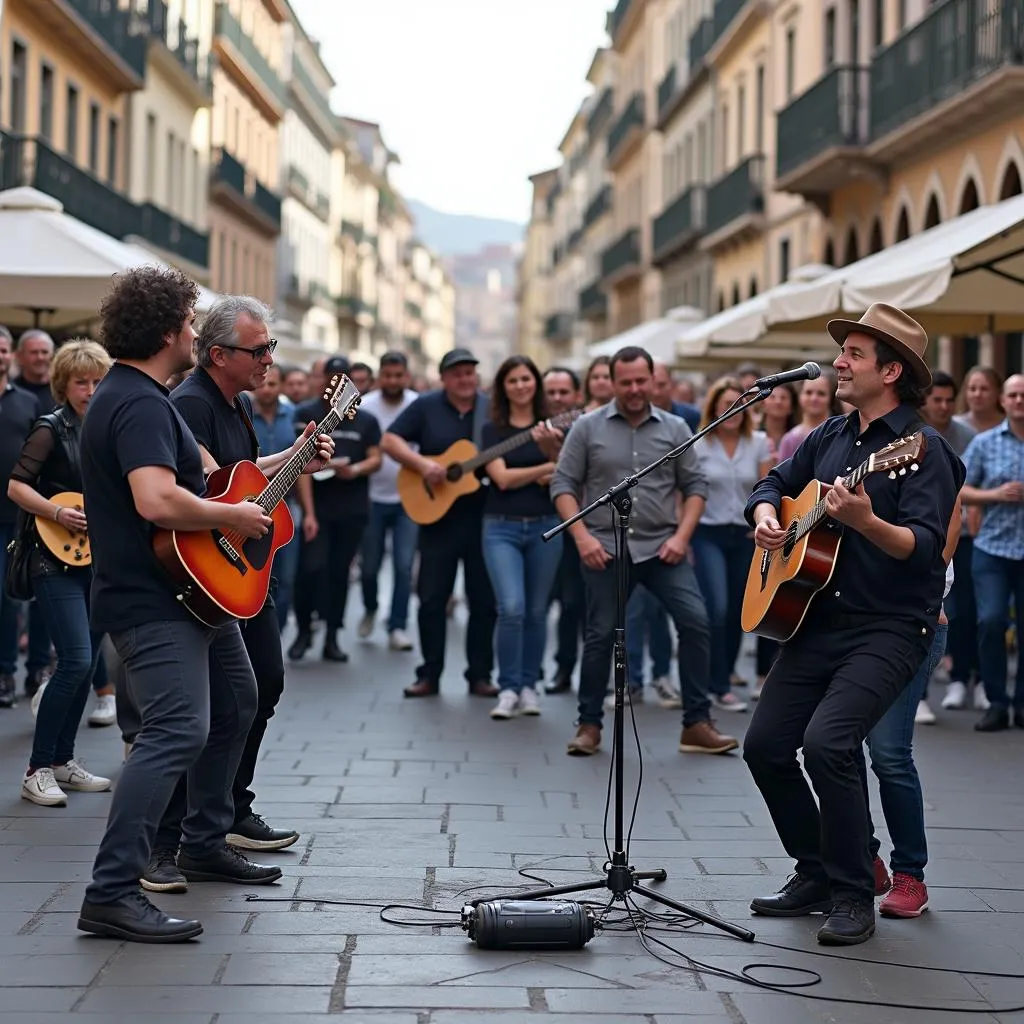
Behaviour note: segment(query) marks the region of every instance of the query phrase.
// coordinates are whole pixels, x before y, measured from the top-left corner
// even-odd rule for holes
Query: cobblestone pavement
[[[0,719],[0,1020],[7,1024],[65,1021],[151,1021],[157,1024],[308,1024],[329,1015],[376,1024],[523,1024],[541,1017],[598,1024],[790,1024],[1017,1020],[1024,1016],[966,1012],[973,1007],[1024,1005],[1024,981],[962,974],[968,968],[1024,975],[1024,732],[976,735],[973,712],[940,712],[940,725],[920,730],[919,757],[928,803],[932,910],[918,921],[881,921],[874,941],[826,959],[816,955],[815,920],[751,920],[748,899],[776,889],[791,869],[740,758],[678,755],[678,714],[648,705],[637,709],[645,779],[630,852],[637,867],[666,867],[665,894],[753,928],[759,940],[792,945],[796,952],[748,945],[702,925],[665,937],[689,956],[734,973],[752,961],[819,970],[814,996],[867,1000],[868,1007],[760,991],[748,983],[663,964],[646,953],[633,935],[605,931],[577,953],[479,951],[458,929],[400,929],[379,920],[376,909],[287,899],[423,902],[436,908],[458,908],[467,887],[523,885],[522,867],[558,884],[588,877],[604,862],[602,819],[610,757],[572,759],[563,754],[575,710],[572,697],[547,698],[542,718],[491,722],[488,701],[467,697],[459,668],[457,623],[452,625],[451,663],[438,700],[402,700],[416,656],[387,652],[380,633],[370,645],[351,642],[352,663],[335,669],[313,661],[292,668],[282,706],[271,724],[258,777],[258,808],[273,823],[300,828],[304,838],[293,850],[266,857],[284,867],[283,883],[261,894],[287,898],[280,902],[246,902],[244,889],[196,884],[188,895],[156,897],[165,910],[202,918],[206,934],[190,946],[148,947],[78,936],[76,914],[110,801],[107,795],[72,794],[67,809],[42,809],[19,799],[18,786],[32,731],[27,701]],[[122,750],[115,729],[82,729],[79,753],[94,771],[117,775]],[[885,1002],[925,1004],[939,1012],[887,1009]],[[627,758],[629,794],[636,781],[635,749]],[[725,727],[742,730],[746,715],[726,715]],[[763,980],[805,980],[760,970]],[[930,965],[934,973],[901,966]]]

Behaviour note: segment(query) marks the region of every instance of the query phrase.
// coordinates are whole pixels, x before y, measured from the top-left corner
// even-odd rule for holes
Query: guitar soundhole
[[[447,467],[446,474],[446,479],[452,483],[457,482],[463,474],[463,468],[458,462]]]
[[[796,545],[797,541],[796,531],[797,529],[797,522],[792,523],[787,532],[787,536],[782,551],[784,560],[790,557]]]

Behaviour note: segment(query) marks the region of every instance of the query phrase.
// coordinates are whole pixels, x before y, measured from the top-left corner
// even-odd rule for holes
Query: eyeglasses
[[[279,342],[275,339],[271,339],[268,344],[254,347],[247,347],[231,345],[220,345],[216,346],[223,349],[248,353],[255,360],[260,360],[269,355],[273,355]]]

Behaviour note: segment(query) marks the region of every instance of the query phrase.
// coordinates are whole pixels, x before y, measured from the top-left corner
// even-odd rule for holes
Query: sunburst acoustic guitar
[[[795,498],[783,498],[778,521],[788,534],[784,547],[772,551],[756,548],[748,575],[741,616],[743,630],[782,642],[790,639],[800,627],[815,595],[827,585],[833,573],[841,541],[841,533],[831,528],[833,521],[828,519],[824,499],[832,485],[814,480]],[[871,473],[886,472],[893,478],[916,470],[925,452],[927,441],[922,431],[889,444],[873,454],[842,482],[849,489],[854,489]]]
[[[38,537],[50,554],[66,565],[74,567],[83,567],[91,564],[91,550],[88,536],[85,531],[72,531],[52,519],[36,515],[35,522]],[[84,511],[84,500],[81,492],[60,492],[49,499],[54,504],[74,509],[80,512]]]
[[[210,626],[220,626],[234,619],[253,618],[266,602],[274,553],[293,539],[294,525],[284,498],[316,451],[317,435],[332,433],[343,419],[354,417],[361,393],[345,375],[336,373],[329,379],[322,396],[330,405],[329,411],[303,445],[270,481],[253,462],[244,461],[219,469],[208,477],[206,500],[230,504],[250,499],[262,507],[274,523],[265,536],[254,539],[218,530],[183,531],[159,529],[154,532],[153,550],[175,584],[178,598],[197,619]]]
[[[438,484],[429,484],[419,473],[405,466],[400,469],[397,480],[397,488],[404,511],[416,524],[425,525],[435,523],[445,515],[458,498],[476,491],[481,485],[474,472],[489,462],[529,442],[533,428],[527,428],[480,452],[470,440],[457,440],[442,454],[428,457],[446,469],[446,479]],[[543,422],[552,429],[562,429],[570,425],[582,412],[572,409]]]

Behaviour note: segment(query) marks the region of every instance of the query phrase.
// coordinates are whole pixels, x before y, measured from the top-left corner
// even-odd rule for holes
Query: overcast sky
[[[394,181],[405,195],[445,211],[526,221],[529,213],[529,175],[557,163],[557,146],[588,87],[585,76],[595,49],[603,44],[605,14],[612,0],[290,0],[307,33],[321,41],[323,56],[337,83],[331,100],[337,112],[380,123],[388,146],[400,156],[403,165],[394,169]]]

